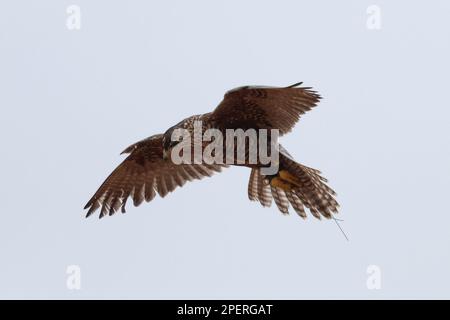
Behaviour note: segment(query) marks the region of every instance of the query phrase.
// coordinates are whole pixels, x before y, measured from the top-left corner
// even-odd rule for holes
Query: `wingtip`
[[[299,82],[297,83],[296,83],[285,88],[294,88],[303,84],[303,82]]]
[[[133,144],[129,146],[120,153],[120,155],[124,154],[128,154],[132,152],[133,150],[137,148],[137,143],[136,143],[134,144]]]
[[[120,151],[120,155],[127,154],[131,152],[130,147],[128,147],[121,152]]]

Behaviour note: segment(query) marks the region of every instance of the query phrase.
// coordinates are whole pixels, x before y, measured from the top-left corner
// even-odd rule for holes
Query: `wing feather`
[[[224,165],[189,165],[185,164],[177,165],[168,160],[164,160],[162,156],[162,135],[156,135],[139,142],[125,149],[123,153],[129,153],[129,155],[108,177],[88,202],[85,207],[88,211],[86,216],[92,215],[96,210],[100,209],[100,217],[113,214],[121,209],[122,214],[126,212],[126,205],[128,198],[132,198],[135,206],[139,206],[144,200],[148,202],[154,199],[157,193],[162,197],[182,186],[188,181],[212,176],[216,172],[220,172]]]
[[[223,129],[238,128],[245,129],[252,128],[259,129],[263,128],[270,129],[280,129],[280,135],[288,133],[294,126],[299,119],[301,115],[315,107],[321,98],[320,95],[309,87],[297,87],[302,83],[291,86],[282,88],[276,87],[264,87],[248,86],[237,88],[226,93],[222,101],[210,116],[217,127]]]

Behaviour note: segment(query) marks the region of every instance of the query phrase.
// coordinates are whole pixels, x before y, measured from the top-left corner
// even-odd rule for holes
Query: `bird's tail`
[[[289,204],[294,209],[299,216],[306,218],[305,206],[310,211],[313,216],[319,219],[323,216],[326,218],[332,218],[332,214],[338,212],[339,205],[333,197],[337,194],[326,184],[327,180],[321,176],[321,172],[295,162],[291,157],[280,153],[280,166],[277,174],[270,176],[262,175],[260,168],[253,168],[251,172],[248,190],[249,199],[253,201],[259,201],[263,206],[267,207],[271,205],[273,199],[280,211],[285,214],[289,214]]]

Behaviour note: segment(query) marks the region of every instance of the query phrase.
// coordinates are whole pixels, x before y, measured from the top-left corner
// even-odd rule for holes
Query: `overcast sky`
[[[450,46],[449,1],[210,1],[44,1],[3,1],[0,5],[0,129],[1,149],[0,298],[263,298],[267,299],[332,298],[450,298],[450,212],[448,206],[450,183],[450,143],[448,85]],[[105,219],[84,218],[83,206],[107,175],[124,159],[118,153],[135,141],[163,131],[188,116],[211,111],[221,100],[226,89],[248,84],[284,86],[300,81],[317,89],[324,98],[318,107],[307,114],[281,142],[299,162],[321,170],[338,194],[341,224],[351,241],[347,242],[333,221],[302,220],[294,214],[283,216],[275,207],[265,208],[247,199],[248,168],[231,168],[212,178],[189,184],[169,196]],[[74,16],[80,9],[80,30]]]

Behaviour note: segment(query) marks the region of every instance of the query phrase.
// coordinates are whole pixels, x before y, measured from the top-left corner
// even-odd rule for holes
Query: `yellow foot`
[[[280,188],[285,191],[289,191],[292,189],[292,185],[288,182],[285,181],[277,176],[277,177],[272,178],[270,182],[271,186]]]
[[[300,187],[301,183],[298,178],[293,175],[286,170],[281,170],[278,174],[279,177],[286,182],[290,183],[296,186]]]

